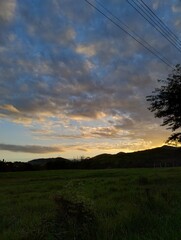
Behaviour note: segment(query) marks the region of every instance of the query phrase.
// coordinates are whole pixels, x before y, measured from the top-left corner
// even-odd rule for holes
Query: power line
[[[143,42],[147,45],[154,51],[157,53],[155,54],[157,54],[168,63],[170,61],[167,59],[163,56],[161,56],[161,54],[151,45],[145,40],[141,37],[127,25],[122,21],[115,15],[110,11],[106,8],[105,8],[103,4],[97,0],[94,1],[96,2],[107,12],[113,17],[117,20],[125,27],[136,36],[139,40]]]
[[[150,13],[150,15],[152,15],[158,22],[161,27],[162,25],[162,29],[163,27],[171,36],[172,34],[172,36],[175,40],[176,41],[177,41],[180,46],[181,42],[177,35],[161,20],[154,12],[155,11],[151,11],[153,10],[142,0],[138,0],[146,7],[143,8],[147,8]]]
[[[166,35],[167,41],[169,37],[170,42],[171,40],[174,46],[175,43],[180,49],[181,51],[180,44],[180,43],[176,37],[175,39],[176,34],[174,37],[170,31],[172,30],[166,30],[168,29],[164,26],[162,21],[160,20],[156,19],[158,18],[156,14],[154,14],[154,13],[142,0],[138,1],[133,0],[133,1],[137,6],[138,8],[142,10],[142,11],[153,23],[154,24],[158,27],[161,32],[162,30],[162,33]],[[161,21],[161,23],[159,22]]]
[[[85,1],[100,13],[109,20],[115,25],[131,37],[137,42],[150,52],[158,58],[168,66],[173,69],[173,67],[166,61],[161,57],[155,53],[146,46],[139,40],[138,40],[130,33],[118,24],[104,13],[94,5],[87,0],[85,0]]]
[[[130,33],[122,27],[108,16],[98,8],[90,2],[87,0],[83,0],[86,2],[100,13],[106,18],[110,21],[116,26],[131,37],[132,38],[138,43],[141,45],[155,56],[158,58],[165,64],[169,67],[173,69],[174,69],[173,66],[163,59],[161,58],[163,57],[161,57],[155,53],[146,46],[139,40],[138,40]]]
[[[144,1],[140,0],[136,2],[134,0],[132,1],[136,4],[138,8],[142,10],[142,11],[162,32],[162,33],[166,34],[167,37],[177,45],[179,46],[177,47],[180,47],[180,43],[179,40],[173,32],[172,34],[172,31],[164,24],[162,20],[158,18],[156,14],[149,8],[147,4],[144,3]]]
[[[138,4],[134,2],[136,1],[133,0],[133,1],[138,7],[138,8],[133,5],[129,0],[126,1],[140,14],[140,15],[153,26],[156,30],[160,32],[161,35],[165,38],[176,48],[181,52],[181,49],[171,41],[169,37],[166,37],[168,36],[164,34],[160,29],[160,26],[159,28],[156,22],[155,26],[152,22],[152,18],[151,20],[151,22],[148,18],[150,18],[147,13],[146,14],[144,10],[143,9],[144,14],[139,10],[140,8]],[[145,16],[145,15],[149,17],[147,18]],[[153,22],[155,23],[154,20]]]
[[[141,16],[153,26],[156,30],[160,32],[163,37],[165,38],[174,46],[180,51],[181,51],[181,48],[179,48],[180,46],[178,48],[177,44],[178,44],[176,41],[176,46],[174,42],[173,44],[173,38],[170,34],[170,32],[168,36],[168,32],[161,26],[160,28],[160,23],[156,22],[157,20],[155,22],[155,17],[153,17],[149,11],[148,13],[148,11],[140,2],[133,0],[132,0],[132,4],[130,0],[127,0],[127,1]],[[135,7],[133,4],[133,3],[136,5]],[[174,41],[175,43],[175,38]],[[149,16],[151,15],[151,17]]]

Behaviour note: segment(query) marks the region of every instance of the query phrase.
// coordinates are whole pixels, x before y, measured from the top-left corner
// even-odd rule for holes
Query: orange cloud
[[[5,110],[9,112],[15,113],[19,113],[19,110],[15,107],[14,106],[9,104],[4,104],[6,105],[0,106],[0,109]]]

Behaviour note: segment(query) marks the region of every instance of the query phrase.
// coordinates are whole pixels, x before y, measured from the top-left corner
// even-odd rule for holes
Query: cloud
[[[23,153],[40,154],[44,154],[63,153],[68,150],[69,152],[70,148],[72,151],[85,152],[89,153],[92,151],[102,150],[103,151],[109,151],[116,150],[117,152],[125,150],[126,151],[136,150],[141,148],[146,149],[149,145],[150,147],[150,143],[148,140],[147,142],[141,139],[133,140],[129,143],[124,139],[121,141],[113,144],[107,143],[84,144],[80,147],[80,145],[78,144],[59,146],[50,146],[30,145],[24,145],[4,144],[0,144],[0,150],[3,151],[8,151],[18,153]]]
[[[0,144],[0,150],[5,151],[17,152],[28,153],[33,153],[33,154],[37,153],[41,154],[52,153],[56,153],[64,151],[59,147],[53,146],[47,147],[49,146],[45,146],[29,145],[18,145],[4,144]]]
[[[54,1],[44,0],[43,2],[34,0],[23,1],[3,0],[0,4],[0,27],[2,38],[0,50],[0,118],[7,121],[23,125],[28,128],[29,132],[33,138],[45,139],[49,140],[58,139],[65,140],[72,144],[77,139],[80,145],[85,141],[96,139],[100,141],[121,139],[126,137],[131,146],[131,139],[144,145],[144,142],[157,141],[152,132],[160,139],[164,138],[156,133],[160,131],[159,123],[147,109],[148,105],[145,98],[158,86],[157,79],[166,77],[170,70],[154,56],[83,1],[78,2],[71,0]],[[142,36],[173,64],[180,61],[179,55],[160,34],[156,31],[125,2],[111,1],[106,0],[105,5],[132,29]],[[166,16],[166,20],[175,26],[179,26],[180,19],[176,12],[175,5],[168,0],[162,4],[155,0],[152,4],[157,14],[162,17]],[[165,129],[162,135],[166,136]],[[141,133],[144,129],[145,134]]]
[[[117,31],[107,22],[101,21],[94,25],[94,29],[90,28],[81,30],[76,25],[75,13],[79,13],[81,5],[77,4],[75,11],[70,13],[67,8],[68,3],[62,4],[65,9],[64,18],[59,14],[54,15],[53,19],[47,18],[46,12],[49,7],[51,15],[54,13],[59,5],[56,1],[52,4],[46,0],[43,6],[36,5],[39,16],[35,10],[35,3],[19,4],[19,17],[22,21],[18,23],[25,30],[25,34],[20,36],[17,32],[14,42],[14,49],[8,41],[4,47],[7,52],[2,52],[0,64],[4,66],[1,77],[1,86],[0,93],[2,97],[2,104],[11,105],[20,111],[20,114],[13,114],[9,112],[3,113],[9,119],[13,121],[18,121],[22,118],[29,118],[29,121],[39,120],[38,115],[45,118],[47,117],[61,114],[73,119],[98,119],[105,115],[109,115],[115,109],[121,113],[127,111],[137,111],[136,105],[144,107],[142,103],[144,94],[143,90],[148,91],[153,85],[153,78],[147,76],[149,67],[153,60],[151,56],[146,61],[139,52],[141,48],[131,40],[127,38],[120,42],[121,32]],[[85,20],[84,25],[93,24],[91,18],[87,18],[83,13],[80,18]],[[130,68],[129,64],[130,58],[133,58],[135,64]],[[96,33],[100,28],[100,24],[109,28],[103,28],[99,34]],[[85,5],[85,12],[91,13],[89,6]],[[34,35],[29,34],[29,27],[34,29]],[[97,14],[93,17],[98,20],[103,18]],[[13,63],[8,56],[9,54],[13,56]],[[141,72],[140,77],[136,76],[139,71]],[[23,9],[29,13],[25,15]],[[140,66],[144,64],[145,70]],[[58,31],[55,35],[53,30]],[[141,57],[139,61],[138,52]],[[39,22],[41,16],[42,22]],[[149,79],[146,82],[145,77]],[[125,48],[125,41],[127,45]]]
[[[76,48],[76,52],[78,53],[88,55],[86,56],[91,57],[95,55],[96,53],[95,46],[94,45],[86,46],[82,45],[78,45]]]
[[[82,136],[86,138],[93,138],[112,139],[116,139],[131,135],[130,132],[127,131],[122,129],[119,129],[114,126],[109,126],[105,127],[91,127],[93,128],[87,127],[83,127],[81,128],[82,132]]]
[[[175,23],[175,26],[179,28],[180,30],[181,24],[181,20],[177,20]]]
[[[18,109],[16,108],[12,105],[4,104],[6,105],[0,106],[1,111],[2,110],[4,110],[11,113],[19,113]]]
[[[172,6],[172,11],[175,13],[180,13],[181,11],[181,2],[178,0],[175,2],[177,3]]]
[[[0,19],[4,20],[5,21],[9,21],[13,19],[15,12],[16,4],[16,0],[1,0],[0,3]]]

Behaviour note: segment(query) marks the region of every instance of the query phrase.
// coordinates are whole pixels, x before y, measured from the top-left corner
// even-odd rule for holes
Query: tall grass
[[[169,169],[129,169],[76,171],[54,171],[15,173],[5,173],[0,175],[0,240],[48,240],[63,239],[67,240],[71,239],[120,240],[179,240],[181,235],[181,168],[171,168]]]

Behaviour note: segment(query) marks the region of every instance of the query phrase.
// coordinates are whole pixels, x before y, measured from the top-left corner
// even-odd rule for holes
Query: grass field
[[[67,170],[7,173],[0,173],[0,240],[37,240],[72,239],[119,240],[181,240],[181,168],[163,168],[161,169],[126,169],[104,170]],[[69,200],[73,204],[75,203],[71,209],[74,215],[66,216],[66,211],[59,202],[61,197]],[[83,222],[76,222],[74,216],[79,213],[79,205],[84,206],[83,211]]]

